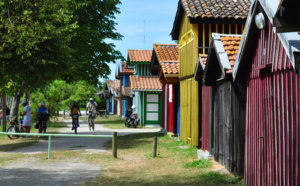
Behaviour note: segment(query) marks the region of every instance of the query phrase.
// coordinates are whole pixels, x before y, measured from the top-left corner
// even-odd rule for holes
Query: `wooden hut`
[[[243,31],[244,24],[248,13],[251,0],[238,1],[234,0],[222,0],[224,1],[213,0],[209,1],[205,0],[179,0],[178,7],[171,34],[173,40],[178,40],[179,44],[179,59],[180,63],[179,68],[180,92],[181,118],[180,138],[184,141],[196,147],[201,147],[202,129],[201,125],[202,107],[202,83],[197,82],[194,78],[195,69],[199,54],[207,54],[212,32],[231,34],[241,34]]]
[[[152,75],[159,75],[159,81],[163,84],[162,91],[162,99],[163,103],[162,108],[162,127],[166,130],[174,134],[180,134],[180,116],[180,104],[178,99],[180,94],[179,87],[179,71],[178,48],[178,44],[153,44],[153,53],[151,62],[150,67]]]
[[[216,161],[223,165],[231,172],[235,172],[239,175],[243,175],[244,163],[244,151],[245,105],[245,101],[243,94],[236,83],[233,83],[232,72],[240,43],[241,35],[233,35],[212,33],[212,38],[208,55],[202,79],[205,86],[211,86],[211,92],[212,108],[210,111],[212,116],[211,139],[212,146],[213,151],[211,151]],[[203,135],[206,134],[204,130]]]
[[[104,90],[106,102],[106,110],[107,110],[109,114],[117,114],[118,110],[118,100],[115,100],[116,97],[118,97],[120,85],[120,81],[118,80],[107,80],[106,83]]]
[[[233,72],[234,81],[242,85],[247,87],[246,99],[245,158],[245,168],[244,179],[246,185],[299,185],[299,97],[299,67],[300,37],[297,32],[285,33],[276,33],[272,21],[280,4],[279,0],[256,0],[251,8],[251,13],[248,17],[244,33]]]
[[[120,115],[124,117],[125,117],[126,111],[127,109],[131,108],[132,104],[132,97],[130,97],[130,75],[133,75],[134,71],[133,67],[132,69],[127,68],[127,63],[125,62],[120,62],[119,64],[118,62],[116,73],[116,79],[119,79],[120,81],[120,95],[119,93],[120,98],[118,99],[122,100],[120,102]]]
[[[128,57],[127,66],[134,67],[134,75],[130,75],[130,83],[131,95],[135,94],[134,95],[134,99],[133,104],[136,105],[137,109],[138,116],[140,120],[140,124],[143,126],[161,126],[162,118],[162,85],[159,81],[157,76],[152,76],[150,70],[150,66],[153,50],[128,50]]]

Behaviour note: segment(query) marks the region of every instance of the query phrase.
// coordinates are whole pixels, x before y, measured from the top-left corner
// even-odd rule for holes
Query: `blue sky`
[[[114,41],[117,50],[121,51],[122,55],[127,59],[127,53],[128,49],[153,49],[153,44],[172,44],[176,43],[172,40],[170,35],[177,9],[178,4],[178,0],[123,0],[121,5],[119,6],[121,14],[116,15],[116,21],[118,24],[116,28],[118,32],[124,36],[122,41]],[[115,64],[110,64],[111,70],[112,72],[108,79],[115,79]],[[144,19],[145,21],[145,46],[144,43]]]

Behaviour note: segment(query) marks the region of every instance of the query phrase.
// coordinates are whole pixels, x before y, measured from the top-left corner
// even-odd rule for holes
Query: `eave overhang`
[[[276,27],[276,33],[291,32],[296,32],[300,31],[300,1],[298,0],[282,0],[279,5],[276,12],[274,17],[273,18],[273,26]]]

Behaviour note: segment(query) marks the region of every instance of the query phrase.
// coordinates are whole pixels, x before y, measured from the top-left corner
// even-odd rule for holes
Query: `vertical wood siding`
[[[181,123],[180,132],[180,138],[184,141],[196,147],[199,145],[199,120],[198,87],[198,82],[196,82],[194,78],[185,79],[194,74],[196,64],[198,55],[198,49],[196,48],[198,45],[198,25],[189,23],[186,15],[184,14],[182,19],[179,37],[180,39],[187,33],[192,30],[194,34],[194,40],[179,48],[179,77],[184,79],[180,81],[180,102],[181,110],[180,125]]]
[[[299,107],[298,76],[291,67],[291,62],[286,53],[278,37],[272,30],[271,23],[268,28],[259,32],[257,39],[257,44],[252,56],[250,69],[248,74],[247,93],[246,120],[246,129],[245,170],[244,177],[246,185],[300,185],[298,180],[299,174]],[[268,65],[270,65],[270,70],[266,73],[261,73]]]
[[[229,80],[225,80],[217,83],[214,87],[214,128],[214,159],[224,166],[231,172],[235,172],[239,175],[243,175],[244,163],[244,137],[245,132],[244,128],[245,122],[245,101],[239,95],[236,85]]]
[[[203,86],[202,87],[202,150],[205,151],[205,150],[209,152],[210,152],[211,131],[211,87]]]

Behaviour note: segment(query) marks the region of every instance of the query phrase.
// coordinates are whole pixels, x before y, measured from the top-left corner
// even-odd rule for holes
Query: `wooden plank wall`
[[[278,37],[271,28],[271,23],[269,27],[259,32],[256,47],[253,52],[250,69],[248,74],[247,93],[246,118],[246,129],[245,170],[244,177],[246,185],[299,185],[299,107],[298,76],[292,68],[291,63]],[[262,74],[260,69],[268,65],[267,64],[271,65],[269,72]]]
[[[211,87],[206,86],[202,86],[202,147],[201,147],[203,151],[207,151],[210,152],[210,148],[211,132]]]
[[[181,125],[180,130],[180,138],[184,141],[194,146],[194,147],[198,147],[199,143],[199,120],[198,87],[198,83],[193,77],[196,64],[198,57],[198,49],[196,48],[198,45],[198,24],[190,24],[185,13],[182,20],[179,37],[180,40],[179,57],[180,64],[179,62],[180,94],[180,98],[181,112],[180,121]],[[191,39],[182,45],[182,38],[184,38],[186,34],[190,32],[191,30],[194,34],[194,39]]]
[[[232,83],[231,80],[225,80],[221,82],[214,86],[214,151],[214,159],[224,166],[231,172],[235,172],[239,175],[243,175],[244,163],[243,165],[244,155],[244,145],[242,145],[244,142],[244,137],[245,109],[245,101],[238,97],[237,93],[234,88],[235,84]]]

